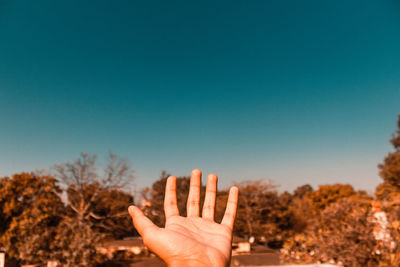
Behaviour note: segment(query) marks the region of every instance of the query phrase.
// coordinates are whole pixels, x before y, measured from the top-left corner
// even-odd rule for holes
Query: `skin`
[[[164,205],[164,209],[166,220],[165,228],[158,228],[137,206],[130,206],[128,210],[132,218],[134,226],[142,237],[145,245],[160,257],[167,265],[172,267],[181,266],[207,266],[224,267],[230,265],[231,252],[232,232],[237,209],[238,197],[238,188],[233,186],[230,190],[227,205],[222,222],[219,224],[214,221],[214,215],[217,185],[217,176],[214,174],[210,174],[207,179],[206,193],[202,213],[202,217],[200,217],[200,201],[201,171],[196,169],[191,172],[190,188],[187,203],[187,217],[179,216],[176,197],[176,177],[170,176],[167,181],[165,192]]]

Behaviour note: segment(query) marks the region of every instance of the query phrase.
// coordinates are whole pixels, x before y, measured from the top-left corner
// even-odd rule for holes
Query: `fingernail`
[[[133,215],[135,207],[133,206],[129,206],[128,211],[131,215],[132,213]]]
[[[200,174],[201,172],[201,170],[197,169],[192,170],[192,173],[195,174]]]

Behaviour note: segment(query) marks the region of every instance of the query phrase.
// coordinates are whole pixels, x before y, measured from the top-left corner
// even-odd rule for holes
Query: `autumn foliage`
[[[32,173],[22,173],[0,179],[0,247],[6,248],[7,263],[24,264],[42,264],[54,259],[64,266],[92,266],[103,260],[96,253],[96,245],[108,238],[119,238],[132,235],[134,230],[128,216],[126,208],[133,200],[133,196],[121,190],[124,180],[131,177],[131,170],[127,163],[112,154],[104,172],[100,173],[96,167],[96,158],[84,153],[75,162],[58,165],[55,175],[43,175]]]
[[[37,176],[31,173],[14,174],[11,178],[6,177],[0,180],[0,207],[1,215],[0,244],[7,248],[7,254],[8,258],[22,261],[35,263],[44,261],[50,257],[52,246],[51,240],[54,240],[64,207],[61,201],[53,191],[61,192],[61,190],[56,184],[56,179],[48,176]]]
[[[321,185],[315,189],[309,184],[300,186],[292,192],[280,192],[278,186],[270,181],[260,180],[244,181],[234,184],[240,188],[239,203],[234,231],[234,235],[253,240],[257,244],[280,250],[283,263],[332,263],[343,266],[400,266],[400,249],[397,245],[400,241],[400,115],[397,129],[391,140],[394,150],[387,155],[378,167],[382,182],[376,189],[374,197],[355,189],[349,184],[335,184]],[[101,169],[97,162],[96,157],[83,153],[76,161],[55,166],[53,172],[46,174],[22,173],[0,178],[0,246],[6,249],[8,262],[19,264],[42,264],[49,260],[56,260],[63,266],[95,266],[106,259],[95,251],[96,246],[105,240],[112,239],[119,239],[137,234],[127,214],[127,206],[134,201],[134,196],[124,189],[133,178],[131,166],[124,160],[111,154]],[[160,178],[136,196],[145,214],[159,226],[163,226],[165,221],[163,210],[164,191],[168,172],[162,172]],[[183,217],[186,212],[186,202],[190,181],[189,177],[177,177],[178,208]],[[216,213],[215,218],[217,222],[221,220],[229,192],[222,189],[217,194]],[[201,203],[206,189],[202,187]]]

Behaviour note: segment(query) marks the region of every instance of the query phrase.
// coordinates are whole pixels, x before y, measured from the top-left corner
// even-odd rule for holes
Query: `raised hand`
[[[187,203],[187,217],[181,217],[177,206],[176,189],[176,177],[170,176],[167,181],[165,192],[164,205],[164,209],[166,220],[165,228],[158,228],[149,218],[148,219],[138,207],[132,206],[129,207],[129,212],[132,218],[134,226],[142,237],[145,245],[160,257],[169,266],[211,266],[215,267],[224,266],[230,266],[231,251],[232,231],[235,218],[238,200],[238,188],[233,186],[230,190],[226,210],[221,224],[214,222],[214,214],[216,198],[217,182],[217,176],[211,173],[207,179],[206,193],[202,213],[202,217],[200,217],[200,203],[201,171],[196,169],[191,172],[190,188]]]

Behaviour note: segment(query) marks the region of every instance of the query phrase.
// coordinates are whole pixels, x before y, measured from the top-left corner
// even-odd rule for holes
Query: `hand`
[[[214,221],[214,214],[216,198],[217,182],[217,176],[211,173],[207,179],[206,193],[202,213],[202,217],[199,217],[200,213],[200,201],[201,171],[196,169],[191,172],[190,186],[187,204],[187,217],[181,217],[177,206],[176,191],[176,177],[170,176],[167,181],[165,190],[164,209],[166,220],[165,228],[158,228],[150,219],[146,217],[140,209],[134,206],[129,206],[129,212],[132,218],[134,226],[142,237],[145,245],[165,261],[168,266],[203,266],[224,267],[230,265],[231,251],[232,233],[236,212],[238,200],[238,188],[233,186],[230,190],[227,205],[222,222],[219,224]]]

